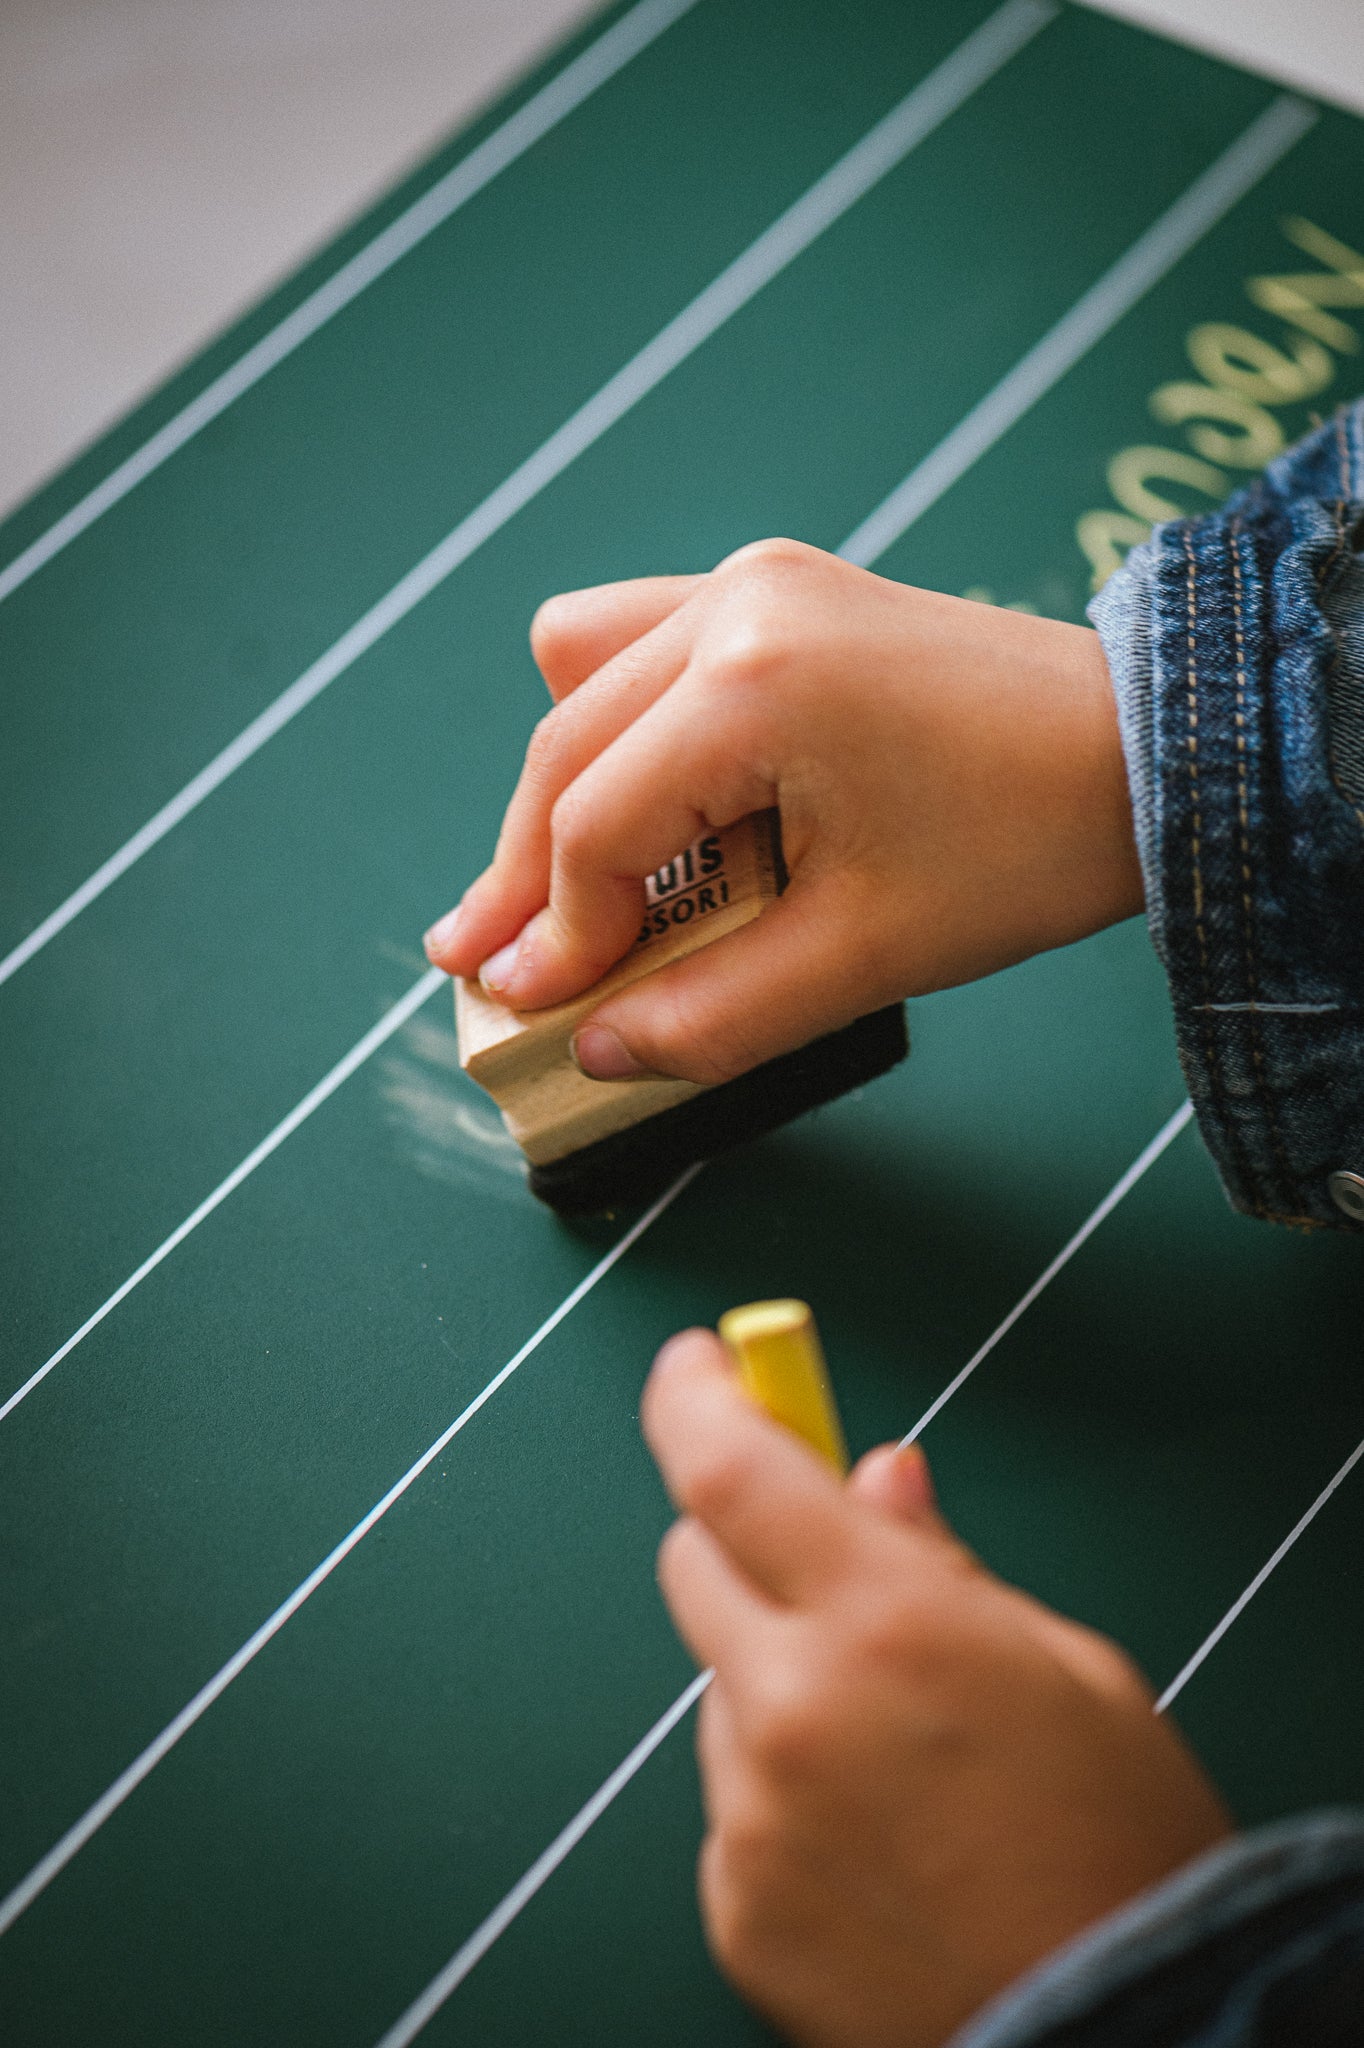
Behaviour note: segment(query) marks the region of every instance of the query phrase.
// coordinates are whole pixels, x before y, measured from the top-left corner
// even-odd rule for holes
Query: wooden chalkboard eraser
[[[583,1076],[572,1058],[572,1040],[581,1023],[610,995],[750,922],[779,894],[785,883],[777,812],[767,811],[705,836],[647,879],[645,917],[632,950],[596,985],[566,1003],[540,1010],[517,1012],[491,998],[476,981],[455,980],[455,1004],[460,1064],[491,1095],[528,1162],[531,1190],[563,1213],[594,1213],[650,1198],[687,1165],[739,1143],[882,1072],[907,1051],[902,1008],[896,1005],[738,1079],[709,1088],[679,1079],[650,1076],[603,1082]]]
[[[495,1099],[509,1131],[533,1166],[545,1165],[706,1091],[691,1082],[649,1077],[607,1083],[586,1078],[573,1062],[571,1044],[579,1025],[610,995],[751,921],[778,893],[779,882],[774,813],[763,813],[706,836],[646,880],[646,916],[631,952],[595,986],[567,1002],[539,1011],[517,1012],[495,1001],[475,981],[457,980],[455,997],[461,1066]]]

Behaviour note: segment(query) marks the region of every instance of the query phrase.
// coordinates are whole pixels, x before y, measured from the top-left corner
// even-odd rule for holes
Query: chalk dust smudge
[[[378,1084],[388,1122],[412,1167],[433,1180],[521,1201],[524,1189],[524,1160],[517,1146],[507,1133],[495,1105],[460,1071],[454,1026],[420,1014],[407,1023],[377,1063]]]

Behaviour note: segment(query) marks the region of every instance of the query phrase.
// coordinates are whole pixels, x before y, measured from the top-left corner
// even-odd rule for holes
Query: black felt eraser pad
[[[652,1201],[688,1166],[749,1141],[883,1074],[907,1056],[908,1038],[903,1004],[893,1004],[657,1115],[548,1164],[529,1168],[529,1185],[534,1194],[564,1216],[585,1216]]]

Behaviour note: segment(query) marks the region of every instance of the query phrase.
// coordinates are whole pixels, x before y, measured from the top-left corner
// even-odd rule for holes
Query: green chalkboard
[[[0,1423],[0,2030],[8,2043],[375,2045],[478,1929],[482,1947],[422,2037],[434,2042],[679,2044],[763,2038],[706,1961],[691,1888],[700,1814],[685,1718],[505,1928],[487,1919],[692,1679],[652,1581],[667,1504],[637,1435],[637,1396],[657,1342],[739,1300],[793,1290],[815,1302],[856,1449],[915,1423],[1182,1103],[1161,974],[1137,925],[914,1007],[912,1061],[872,1088],[706,1170],[591,1284],[380,1516],[364,1521],[639,1220],[570,1232],[531,1202],[489,1105],[457,1072],[448,991],[426,987],[418,934],[483,864],[541,699],[525,628],[553,589],[659,569],[703,569],[741,541],[780,531],[837,548],[915,474],[918,512],[885,530],[884,573],[1075,619],[1153,499],[1202,506],[1238,479],[1150,410],[1208,322],[1283,335],[1255,278],[1318,270],[1364,231],[1364,127],[1083,9],[979,0],[646,0],[603,17],[13,517],[0,545],[0,1002],[4,1379]],[[1180,1133],[931,1424],[927,1440],[949,1512],[996,1567],[1125,1640],[1161,1685],[1178,1671],[1364,1436],[1359,1244],[1269,1231],[1229,1212],[1193,1131]],[[1343,1485],[1179,1698],[1180,1715],[1245,1819],[1362,1794],[1359,1480]],[[1332,382],[1267,411],[1261,440],[1290,439],[1359,384],[1343,306]],[[902,148],[811,228],[808,195],[859,174],[858,145],[900,108]],[[730,266],[756,245],[772,260],[745,297]]]

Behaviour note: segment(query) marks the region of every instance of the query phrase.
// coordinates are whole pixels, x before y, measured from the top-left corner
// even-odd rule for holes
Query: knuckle
[[[1076,1624],[1078,1647],[1090,1682],[1101,1697],[1115,1703],[1147,1699],[1151,1688],[1134,1660],[1112,1639],[1095,1630]]]
[[[828,1754],[830,1735],[828,1711],[822,1688],[805,1674],[787,1671],[776,1676],[769,1674],[754,1708],[749,1738],[753,1760],[768,1781],[786,1787],[810,1781],[821,1768]]]
[[[710,1077],[717,1083],[738,1077],[758,1064],[759,1053],[742,1029],[731,1022],[725,1025],[710,1025],[703,1046],[696,1048],[698,1056],[707,1066]]]
[[[561,722],[556,718],[553,710],[540,718],[533,729],[526,749],[525,764],[526,778],[538,786],[543,786],[552,780],[560,751]]]
[[[723,626],[712,662],[713,682],[731,699],[738,691],[754,695],[777,681],[787,662],[789,650],[789,627],[780,607],[750,593]]]
[[[703,1022],[685,1009],[664,984],[651,991],[646,1047],[642,1042],[645,1033],[637,1031],[633,1037],[641,1041],[639,1051],[647,1052],[662,1072],[676,1073],[703,1086],[714,1086],[738,1077],[759,1063],[761,1053],[744,1032],[742,1023],[729,1019]]]
[[[763,586],[749,586],[738,591],[719,619],[709,650],[709,681],[732,718],[738,692],[756,696],[779,682],[791,659],[791,607]]]
[[[793,568],[807,568],[821,558],[820,551],[802,542],[783,536],[771,536],[746,544],[727,557],[721,566],[725,571],[736,571],[747,575],[770,572],[788,572]]]
[[[887,1602],[877,1605],[860,1618],[854,1630],[852,1640],[859,1663],[873,1670],[899,1675],[909,1666],[919,1664],[933,1655],[932,1646],[923,1640],[923,1631],[915,1626],[914,1619],[897,1604]]]
[[[554,800],[550,816],[551,837],[557,856],[571,868],[580,868],[590,864],[599,830],[595,815],[575,785],[571,785]]]
[[[844,1615],[849,1666],[864,1680],[910,1692],[927,1721],[954,1697],[960,1670],[960,1649],[951,1622],[945,1619],[937,1602],[926,1604],[910,1595],[867,1602],[860,1612]]]
[[[776,539],[752,543],[722,564],[722,600],[716,609],[712,669],[715,682],[730,694],[743,690],[756,692],[780,679],[789,667],[794,644],[792,576],[808,577],[812,565],[821,559],[817,551],[795,541]]]
[[[721,1053],[698,1043],[692,1034],[675,1033],[664,1029],[651,1031],[649,1047],[638,1049],[647,1053],[646,1063],[659,1072],[672,1075],[702,1087],[715,1087],[735,1077],[742,1069],[730,1065]]]
[[[703,1523],[709,1525],[725,1522],[750,1492],[752,1478],[749,1458],[740,1451],[727,1446],[714,1451],[691,1472],[684,1483],[684,1506]]]

